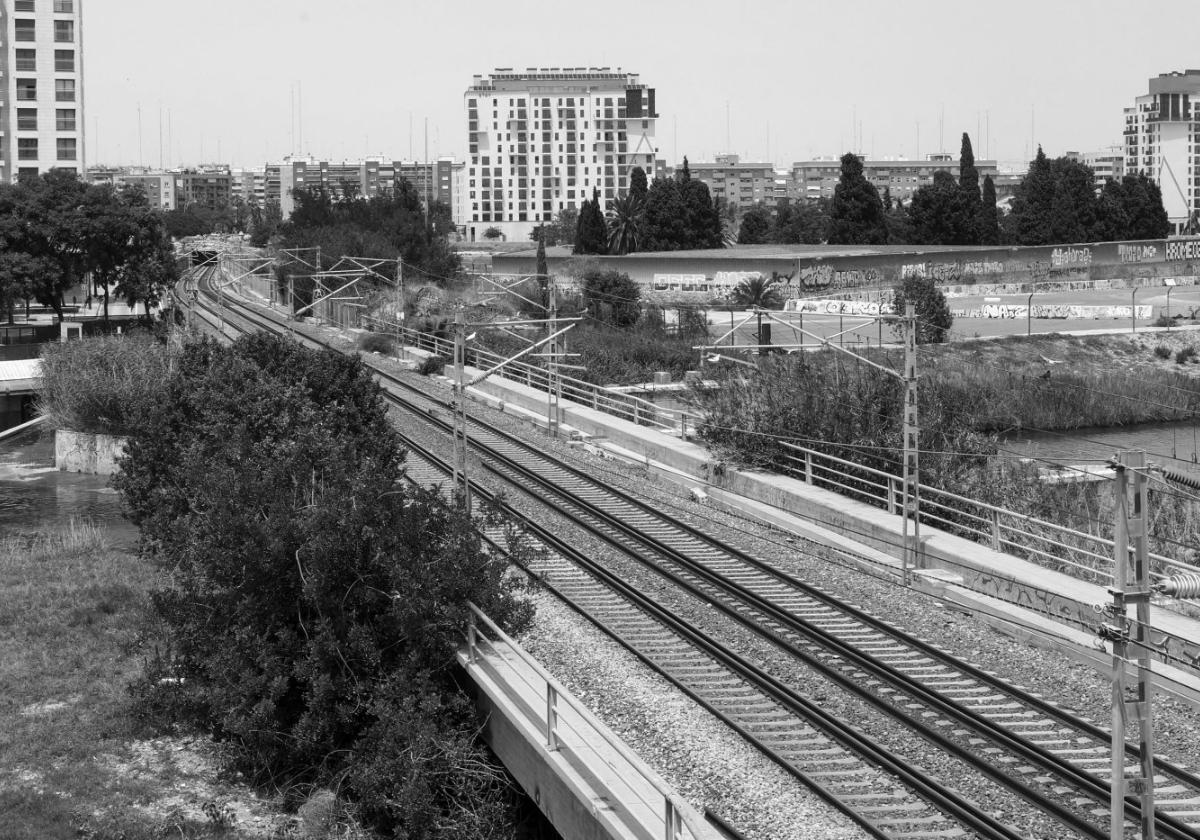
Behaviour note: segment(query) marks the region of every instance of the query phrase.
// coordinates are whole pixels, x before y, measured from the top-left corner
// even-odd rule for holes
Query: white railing
[[[1107,585],[1112,582],[1114,544],[1112,540],[922,484],[919,488],[921,519],[949,532],[967,536],[996,550],[1027,558],[1042,565],[1061,570],[1070,569],[1083,579]],[[823,487],[886,509],[890,513],[901,515],[903,482],[901,477],[796,444],[784,443],[789,464],[785,470],[811,485]],[[1153,552],[1150,556],[1156,570],[1171,569],[1195,572],[1195,567]]]
[[[630,817],[634,826],[645,827],[646,814],[661,814],[661,829],[657,834],[638,832],[649,840],[657,836],[663,840],[703,840],[716,836],[694,809],[678,796],[674,789],[601,722],[540,664],[474,605],[470,603],[466,645],[468,665],[489,669],[492,678],[508,686],[515,680],[545,699],[544,710],[521,703],[513,703],[522,709],[527,721],[542,730],[546,751],[566,753],[608,788],[617,783],[635,799],[629,803],[618,795],[609,803]],[[643,784],[629,784],[630,772]],[[559,711],[566,706],[573,714],[568,718]],[[642,815],[635,814],[631,807],[638,805]],[[507,666],[504,674],[500,674],[500,662]],[[647,790],[654,792],[650,799],[644,797]],[[599,749],[598,738],[608,749]]]

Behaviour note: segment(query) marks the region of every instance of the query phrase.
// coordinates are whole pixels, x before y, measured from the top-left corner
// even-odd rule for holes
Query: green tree
[[[1009,220],[1017,245],[1043,245],[1053,243],[1055,190],[1055,174],[1051,163],[1039,145],[1036,157],[1031,163],[1028,172],[1016,189]]]
[[[0,251],[0,311],[7,316],[8,323],[14,323],[15,305],[18,300],[28,300],[34,296],[34,290],[38,284],[58,270],[57,266],[46,257],[37,257],[18,251]]]
[[[637,251],[641,243],[645,217],[645,201],[640,194],[631,191],[610,202],[607,224],[608,229],[607,252],[613,254],[621,255]]]
[[[847,153],[841,157],[841,173],[830,208],[827,241],[832,244],[886,244],[888,235],[881,199],[876,188],[864,177],[862,159],[852,153]]]
[[[642,167],[638,166],[633,168],[630,174],[629,189],[630,194],[638,197],[644,202],[648,193],[648,184],[646,172]]]
[[[608,232],[603,213],[600,207],[599,190],[594,188],[592,198],[585,201],[580,210],[574,248],[574,254],[603,254],[607,253]]]
[[[707,185],[702,180],[690,178],[686,156],[684,162],[684,176],[681,180],[682,198],[685,209],[685,219],[686,237],[680,249],[714,249],[724,247],[724,238],[720,212],[711,195]]]
[[[979,220],[979,245],[998,245],[1000,241],[1000,234],[996,193],[994,182],[990,174],[984,177]]]
[[[640,297],[642,288],[625,273],[611,270],[590,269],[583,274],[582,281],[583,304],[593,319],[620,328],[628,328],[637,324],[641,314]]]
[[[435,205],[427,217],[420,194],[407,180],[401,178],[394,188],[367,198],[356,195],[337,197],[322,189],[300,189],[293,192],[297,205],[288,221],[281,226],[279,233],[280,245],[285,248],[308,248],[320,246],[328,267],[342,256],[349,255],[394,260],[399,257],[405,267],[406,279],[432,283],[443,286],[454,281],[460,273],[461,263],[444,236],[438,233],[439,214]],[[380,272],[388,276],[386,268]]]
[[[967,237],[968,241],[961,244],[980,244],[981,209],[982,203],[978,170],[976,169],[972,145],[968,133],[962,132],[958,186],[962,192],[964,208],[970,220],[970,229]]]
[[[643,250],[652,251],[671,251],[690,247],[690,232],[688,225],[687,212],[680,183],[676,178],[656,178],[648,191],[645,208],[645,223]]]
[[[1125,214],[1128,220],[1128,225],[1123,238],[1134,240],[1163,238],[1168,234],[1171,228],[1168,216],[1163,204],[1161,189],[1157,184],[1143,173],[1123,176],[1122,183]]]
[[[743,216],[738,231],[737,244],[763,244],[769,242],[774,221],[769,210],[760,203],[750,208]]]
[[[916,333],[917,344],[941,343],[945,342],[953,321],[953,317],[943,292],[938,288],[932,278],[916,277],[908,277],[893,291],[893,301],[896,314],[904,315],[907,303],[912,303],[917,320]],[[903,329],[900,324],[895,324],[896,333],[901,334]]]
[[[481,815],[496,821],[506,814],[501,784],[475,784],[488,761],[472,740],[479,724],[450,676],[470,600],[507,627],[519,627],[528,617],[505,573],[505,563],[484,551],[475,524],[436,495],[399,482],[404,452],[370,373],[355,356],[305,350],[287,339],[260,335],[241,339],[230,349],[208,342],[186,346],[169,385],[131,437],[115,484],[142,536],[142,550],[171,575],[152,598],[153,618],[165,631],[163,655],[150,660],[139,692],[148,708],[162,708],[178,723],[201,727],[226,744],[235,766],[253,781],[338,787],[372,826],[389,835],[444,840],[472,834]]]
[[[1091,242],[1097,223],[1097,202],[1094,185],[1094,173],[1092,169],[1078,161],[1062,157],[1052,161],[1051,168],[1054,175],[1054,194],[1052,205],[1050,238],[1053,243]]]
[[[969,204],[970,198],[948,171],[936,171],[932,183],[921,187],[914,194],[908,207],[908,216],[911,224],[910,243],[915,244],[956,245],[975,244],[978,211]]]
[[[785,198],[778,203],[774,225],[770,234],[770,242],[780,244],[820,244],[826,241],[826,234],[828,226],[828,201],[824,199],[813,201],[802,200],[794,202]]]

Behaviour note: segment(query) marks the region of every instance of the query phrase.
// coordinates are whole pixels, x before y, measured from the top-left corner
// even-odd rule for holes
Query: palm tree
[[[760,346],[759,354],[764,352],[763,344],[762,317],[761,310],[782,305],[782,295],[778,287],[780,278],[774,274],[770,277],[759,273],[742,281],[730,294],[731,304],[760,310],[757,315],[757,324],[758,335],[757,342]]]
[[[645,214],[645,201],[639,194],[626,193],[611,201],[608,213],[609,242],[609,254],[625,254],[637,251],[641,240]]]

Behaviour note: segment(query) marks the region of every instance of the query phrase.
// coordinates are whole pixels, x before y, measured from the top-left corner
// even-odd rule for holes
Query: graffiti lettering
[[[893,310],[890,304],[870,301],[793,299],[785,301],[784,311],[804,313],[862,316],[876,316],[880,314],[891,314]]]
[[[1200,259],[1200,239],[1193,239],[1189,240],[1183,240],[1167,241],[1165,247],[1165,259],[1169,261]]]
[[[1156,259],[1157,254],[1157,247],[1152,245],[1118,245],[1118,252],[1121,262],[1138,262]]]
[[[1065,248],[1055,248],[1051,253],[1051,266],[1056,268],[1072,266],[1087,266],[1092,264],[1092,254],[1090,248],[1081,248],[1067,247]]]
[[[995,275],[1004,273],[1004,266],[1002,262],[991,260],[980,260],[965,262],[941,263],[928,262],[902,265],[900,271],[900,279],[915,278],[925,279],[929,278],[938,281],[954,281],[966,275]]]
[[[979,309],[955,312],[955,316],[968,317],[979,317],[993,319],[1016,319],[1030,317],[1037,319],[1072,319],[1077,320],[1100,319],[1111,319],[1128,320],[1136,314],[1136,320],[1150,320],[1153,316],[1153,305],[1138,305],[1132,308],[1127,305],[1080,305],[1058,304],[1035,304],[1031,309],[1024,304],[986,304]]]
[[[878,269],[873,268],[838,270],[828,265],[816,265],[801,268],[793,285],[800,289],[849,288],[877,285],[883,283],[883,273]]]

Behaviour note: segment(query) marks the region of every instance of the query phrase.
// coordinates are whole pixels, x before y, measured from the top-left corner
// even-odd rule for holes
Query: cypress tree
[[[1017,189],[1013,202],[1012,213],[1017,244],[1026,245],[1040,245],[1049,244],[1051,240],[1050,233],[1052,227],[1055,181],[1050,162],[1040,146],[1028,172]]]
[[[967,240],[961,244],[978,244],[981,238],[979,228],[980,209],[982,205],[978,172],[969,135],[965,131],[962,135],[958,186],[964,197],[965,211],[971,221]]]
[[[594,189],[592,199],[584,203],[580,210],[574,254],[607,254],[607,226],[600,205],[598,189]]]
[[[828,242],[832,244],[885,244],[889,238],[881,200],[877,189],[864,177],[862,160],[853,153],[847,153],[841,157],[841,175],[831,204]]]
[[[646,173],[642,167],[638,166],[633,169],[630,175],[629,190],[630,195],[644,201],[648,192],[648,185]]]
[[[979,218],[979,245],[998,245],[1000,241],[999,221],[995,186],[991,174],[984,177]]]

